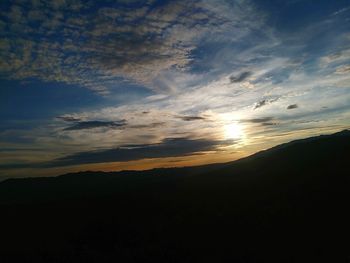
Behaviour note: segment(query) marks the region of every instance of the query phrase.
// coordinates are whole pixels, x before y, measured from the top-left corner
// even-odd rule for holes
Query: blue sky
[[[275,0],[191,0],[187,1],[127,0],[84,1],[80,0],[5,0],[0,3],[0,178],[53,175],[69,171],[139,169],[200,164],[233,160],[289,140],[347,129],[350,123],[350,1],[302,0],[279,1]]]

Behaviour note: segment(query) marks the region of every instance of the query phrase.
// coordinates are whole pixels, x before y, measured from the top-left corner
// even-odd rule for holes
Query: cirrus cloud
[[[202,0],[178,1],[165,1],[161,3],[152,0],[138,1],[99,1],[95,3],[91,1],[85,2],[80,0],[70,1],[28,1],[15,2],[6,0],[1,11],[0,21],[3,26],[0,57],[0,74],[13,79],[26,79],[35,78],[46,81],[56,81],[83,86],[103,94],[107,94],[110,88],[115,86],[116,81],[129,80],[139,83],[151,89],[165,89],[162,85],[158,86],[156,79],[164,71],[175,69],[179,71],[183,71],[192,60],[191,53],[203,37],[219,32],[237,23],[236,19],[225,16],[221,9],[212,8],[225,2],[223,1],[210,3]]]

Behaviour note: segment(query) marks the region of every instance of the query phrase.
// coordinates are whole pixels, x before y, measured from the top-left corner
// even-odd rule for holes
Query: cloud
[[[201,120],[205,120],[205,118],[200,116],[180,116],[176,117],[184,121],[194,121]]]
[[[109,89],[114,86],[116,82],[125,79],[140,83],[151,89],[155,88],[155,79],[164,71],[174,69],[183,71],[192,60],[191,53],[203,37],[214,32],[220,32],[225,26],[229,26],[233,23],[228,16],[224,16],[220,10],[216,10],[213,5],[201,0],[190,0],[185,3],[179,0],[165,1],[161,4],[154,1],[138,1],[137,5],[129,1],[114,1],[113,5],[109,1],[87,2],[81,0],[71,1],[51,1],[45,0],[38,2],[23,1],[18,4],[12,1],[5,1],[0,16],[0,22],[5,25],[2,31],[2,39],[6,42],[3,46],[0,59],[0,73],[11,79],[24,79],[35,78],[46,81],[56,81],[83,86],[103,94],[107,94]],[[220,0],[216,5],[224,4]]]
[[[276,122],[274,117],[262,117],[260,118],[255,118],[243,120],[241,120],[241,122],[246,123],[261,124],[259,125],[266,126],[271,126],[279,124]]]
[[[115,122],[109,121],[81,121],[72,126],[65,128],[64,131],[70,131],[81,130],[99,128],[108,128],[112,129],[119,128],[124,128],[127,124],[128,123],[124,120],[119,120],[121,121],[113,121]]]
[[[274,97],[276,98],[263,99],[257,102],[254,107],[254,110],[270,104],[278,100],[280,98],[278,97]]]
[[[274,122],[265,122],[260,124],[263,126],[274,126],[279,124],[275,122]]]
[[[349,74],[350,72],[350,65],[344,65],[337,67],[337,68],[335,72],[337,74]]]
[[[245,80],[252,75],[252,72],[246,71],[244,72],[243,72],[236,76],[230,76],[230,82],[232,83],[236,83],[241,82]]]
[[[298,107],[298,105],[296,104],[292,104],[287,107],[288,110],[293,109],[299,108]]]
[[[78,122],[82,120],[79,118],[77,118],[73,116],[59,116],[55,118],[61,120],[62,120],[66,122]]]
[[[153,144],[126,145],[113,149],[94,151],[90,151],[77,153],[56,159],[51,162],[42,165],[46,167],[54,167],[75,165],[82,164],[113,162],[123,162],[139,160],[149,158],[157,158],[174,157],[198,154],[209,151],[215,151],[221,146],[233,145],[233,140],[225,141],[220,141],[204,139],[176,138],[166,138],[159,143]]]
[[[350,57],[350,49],[345,49],[338,51],[319,58],[320,64],[320,66],[325,67],[330,66],[349,61]],[[346,66],[345,64],[344,66]]]
[[[151,129],[164,126],[167,123],[163,122],[153,122],[155,123],[145,124],[140,124],[132,125],[128,126],[128,128],[141,129],[147,129],[145,128]]]
[[[258,123],[270,122],[271,121],[275,118],[272,117],[263,117],[259,118],[255,118],[246,120],[243,120],[243,122]]]
[[[262,100],[256,103],[254,109],[255,109],[265,106],[267,104],[267,100],[263,99],[265,100]]]

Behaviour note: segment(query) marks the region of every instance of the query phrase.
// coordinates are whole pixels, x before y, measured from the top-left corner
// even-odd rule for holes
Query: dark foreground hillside
[[[285,144],[232,163],[180,169],[158,169],[142,172],[103,173],[89,172],[66,175],[54,178],[38,178],[10,180],[0,183],[0,262],[180,262],[350,262],[350,131],[344,131],[333,135],[316,137]]]

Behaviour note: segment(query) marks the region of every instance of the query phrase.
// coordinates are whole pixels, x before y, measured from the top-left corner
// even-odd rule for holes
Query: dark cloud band
[[[184,121],[194,121],[201,120],[205,120],[205,118],[200,116],[180,116],[176,117]]]
[[[100,128],[122,128],[126,126],[127,124],[128,123],[124,120],[119,120],[121,121],[110,122],[112,121],[84,121],[78,122],[74,125],[66,128],[63,130],[68,131],[83,130],[87,129]]]
[[[175,157],[192,155],[201,153],[202,152],[213,151],[217,150],[220,146],[225,146],[234,144],[234,141],[230,140],[220,141],[204,139],[174,138],[168,138],[157,144],[129,145],[123,146],[117,148],[98,151],[81,152],[57,159],[44,165],[47,167],[66,166],[82,164],[113,162],[119,162],[134,161],[149,158],[158,158]]]

